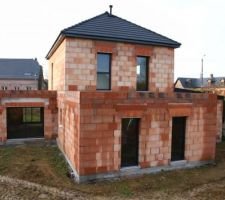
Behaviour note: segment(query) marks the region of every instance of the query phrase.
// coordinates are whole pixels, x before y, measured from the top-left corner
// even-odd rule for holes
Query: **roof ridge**
[[[186,77],[179,77],[176,79],[197,79],[198,80],[202,78],[200,78]],[[225,76],[214,76],[213,78],[225,78]],[[203,79],[206,79],[211,78],[210,76],[208,77],[203,77]]]
[[[97,18],[102,16],[106,14],[109,14],[107,11],[103,13],[95,16],[86,20],[84,20],[74,25],[70,26],[66,28],[61,31],[62,35],[65,31],[67,31],[72,28],[74,28],[80,25],[82,25],[82,24]]]
[[[141,28],[147,30],[145,31],[149,31],[160,36],[165,38],[173,42],[175,42],[181,45],[182,44],[165,36],[160,34],[145,27],[139,25],[126,19],[119,17],[115,15],[113,15],[113,16],[123,20],[133,25],[135,25]]]
[[[176,79],[199,79],[201,78],[189,77],[179,77]]]

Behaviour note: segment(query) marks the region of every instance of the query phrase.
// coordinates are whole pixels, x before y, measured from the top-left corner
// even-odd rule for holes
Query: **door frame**
[[[129,117],[122,117],[120,121],[121,123],[121,129],[120,127],[121,134],[120,147],[121,145],[120,156],[120,167],[121,169],[125,168],[138,167],[139,165],[139,154],[140,148],[139,150],[140,146],[140,133],[141,127],[140,129],[141,125],[141,117],[133,117],[127,116]],[[122,128],[122,123],[123,119],[137,119],[138,121],[138,129],[137,140],[138,138],[137,145],[137,155],[136,153],[137,159],[137,163],[136,165],[122,166],[122,133],[123,135]]]
[[[187,130],[188,116],[172,116],[171,121],[171,146],[170,150],[171,150],[170,154],[171,158],[170,156],[170,162],[174,162],[185,161],[186,159],[186,154],[185,156],[186,150],[186,146],[185,148],[186,144]],[[183,159],[179,160],[172,160],[172,152],[173,144],[172,146],[173,140],[173,118],[184,118],[185,120],[184,134],[183,149]]]

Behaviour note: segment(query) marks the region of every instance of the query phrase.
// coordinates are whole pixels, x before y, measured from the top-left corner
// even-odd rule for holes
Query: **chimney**
[[[113,5],[108,6],[110,7],[110,15],[112,15],[112,11]]]
[[[208,80],[209,86],[212,86],[215,82],[213,74],[210,74],[210,78]]]

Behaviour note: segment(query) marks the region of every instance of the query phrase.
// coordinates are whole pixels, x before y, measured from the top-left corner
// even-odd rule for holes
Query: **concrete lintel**
[[[186,103],[179,102],[175,103],[168,103],[168,105],[175,106],[191,106],[194,104],[192,103]]]
[[[7,103],[29,103],[33,102],[38,103],[44,103],[46,106],[49,105],[49,99],[47,98],[2,98],[1,101],[1,105],[5,105]]]

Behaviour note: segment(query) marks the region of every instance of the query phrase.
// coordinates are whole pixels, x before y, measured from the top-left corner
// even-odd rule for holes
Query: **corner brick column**
[[[209,94],[208,97],[208,102],[206,110],[206,114],[204,115],[205,121],[204,131],[203,146],[203,151],[201,156],[201,160],[214,160],[216,152],[215,153],[216,148],[216,144],[217,128],[217,104],[218,100],[217,99],[217,95],[213,94]]]
[[[7,133],[6,122],[7,124],[6,119],[6,109],[4,107],[0,107],[0,143],[6,141],[7,137]]]
[[[217,103],[217,140],[219,143],[222,139],[223,125],[223,120],[221,116],[223,115],[223,100],[219,100]]]
[[[50,107],[46,106],[44,108],[44,127],[45,139],[52,139],[56,138],[57,132],[57,113],[54,112],[54,110],[48,108]]]

